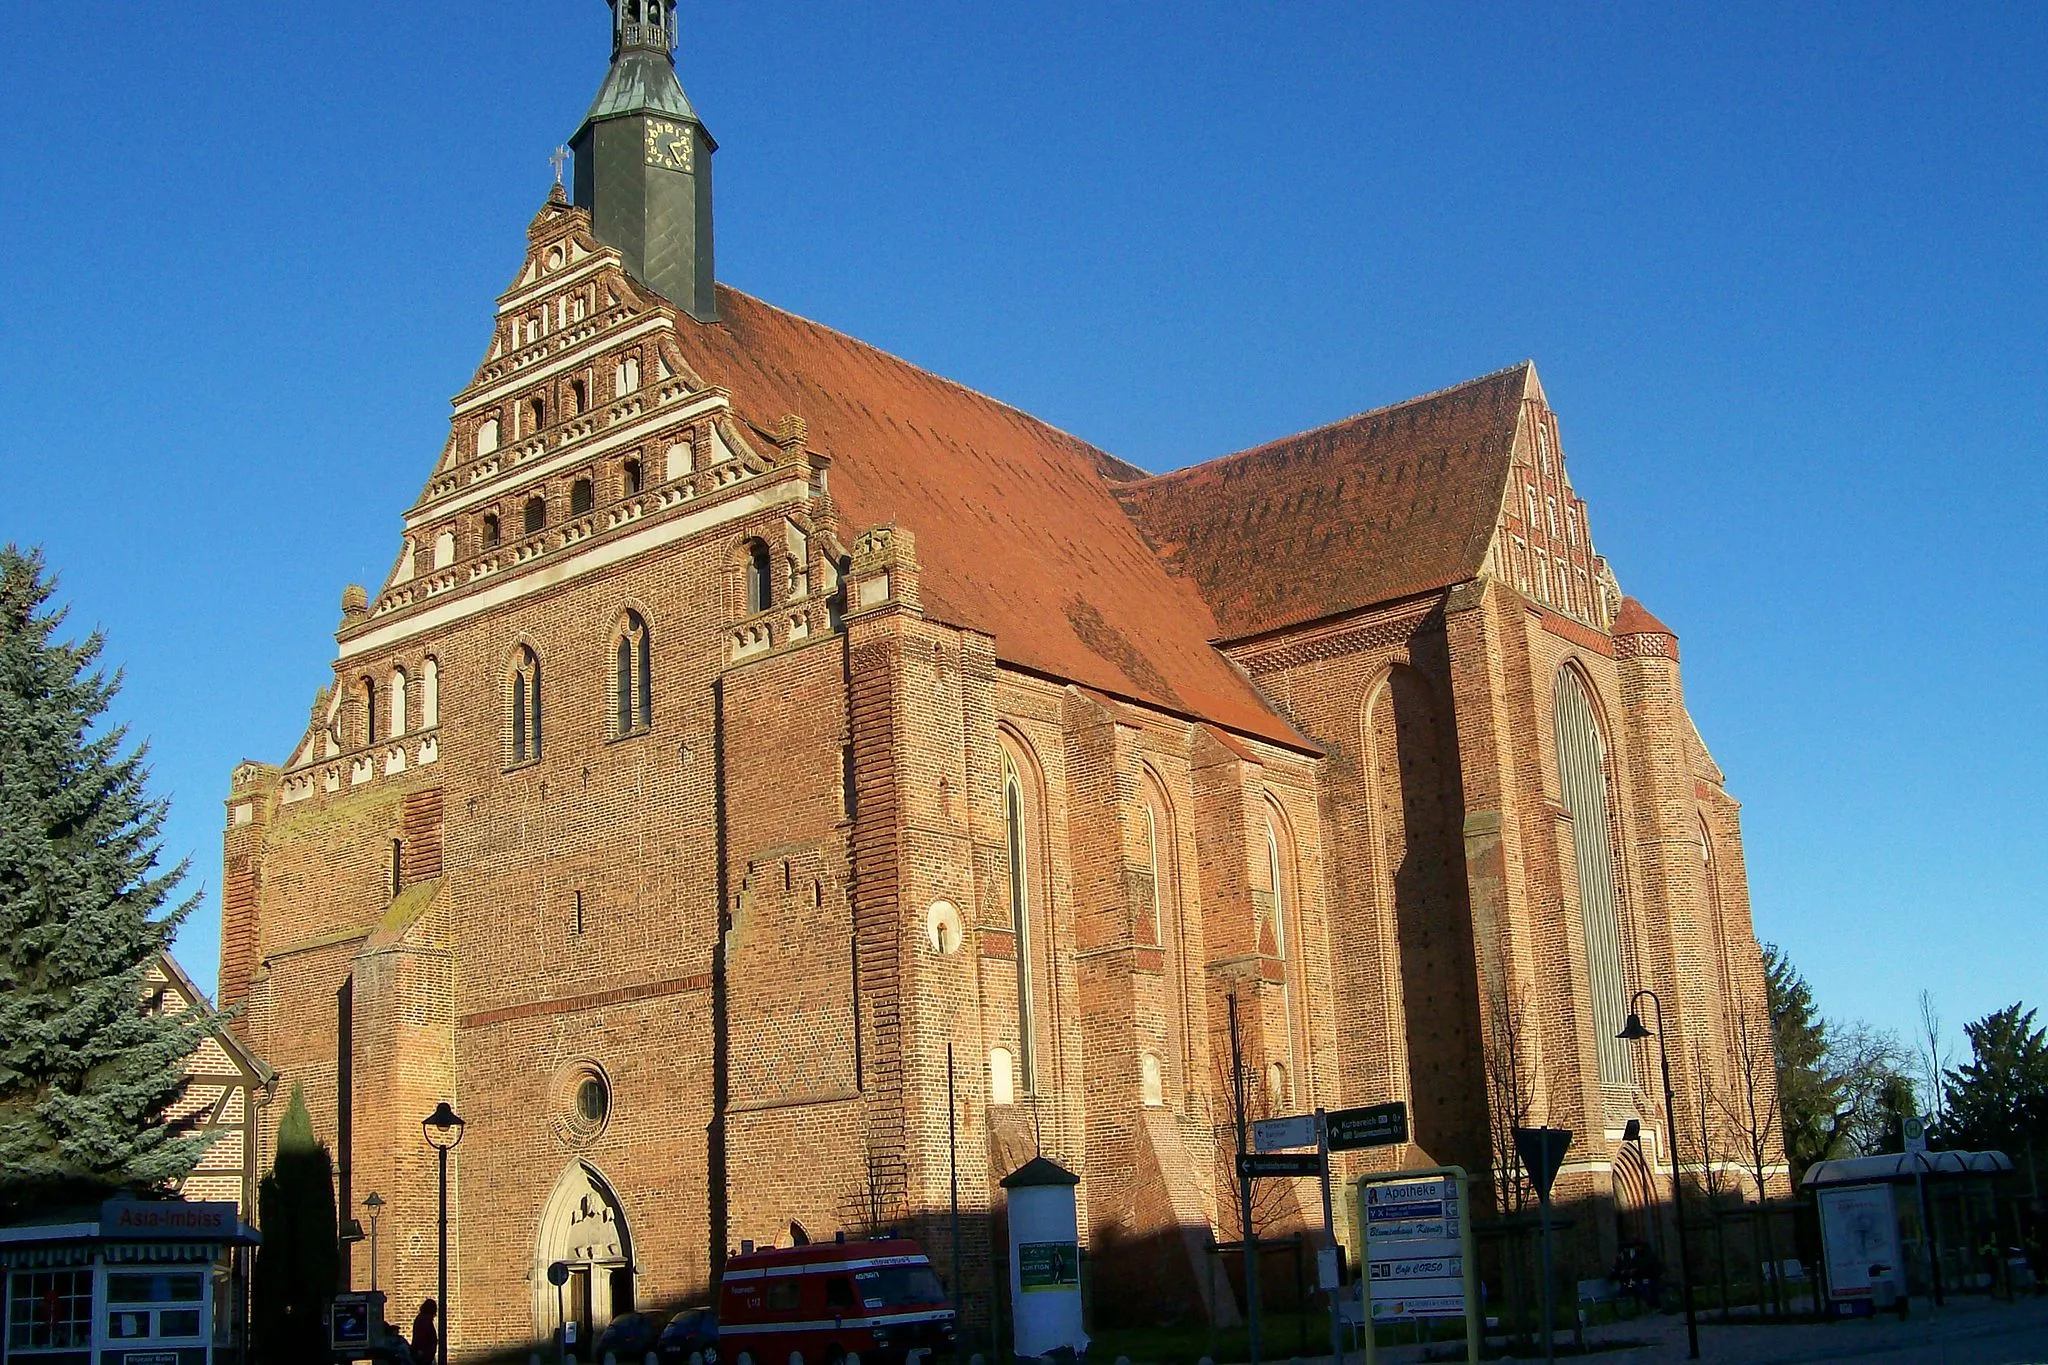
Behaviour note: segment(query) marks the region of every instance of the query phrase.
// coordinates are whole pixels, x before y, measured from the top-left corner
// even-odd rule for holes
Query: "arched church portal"
[[[587,1354],[598,1333],[615,1317],[633,1310],[633,1271],[631,1238],[624,1212],[610,1185],[594,1167],[577,1160],[561,1175],[540,1216],[533,1275],[536,1335],[551,1338],[565,1320],[578,1324],[577,1340]],[[547,1269],[558,1261],[569,1269],[567,1282],[559,1287],[550,1282]]]
[[[1651,1171],[1639,1147],[1632,1143],[1625,1143],[1617,1153],[1613,1168],[1612,1183],[1615,1206],[1617,1240],[1621,1244],[1637,1243],[1654,1247],[1659,1242]]]

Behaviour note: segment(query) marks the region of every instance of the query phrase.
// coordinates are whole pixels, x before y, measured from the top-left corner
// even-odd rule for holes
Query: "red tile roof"
[[[1468,383],[1165,475],[1125,482],[1116,493],[1168,567],[1200,588],[1226,640],[1248,637],[1458,583],[1476,575],[1497,524],[1523,399],[1541,396],[1532,363],[1525,362]]]
[[[1167,573],[1112,493],[1113,482],[1140,472],[1071,435],[845,335],[720,285],[720,324],[703,326],[678,313],[678,336],[688,361],[707,381],[727,386],[740,413],[767,431],[785,411],[804,417],[813,447],[832,456],[831,489],[850,532],[891,521],[913,532],[926,615],[991,634],[998,658],[1009,664],[1159,706],[1296,748],[1314,748],[1268,707],[1243,676],[1209,644],[1218,626],[1192,582]]]
[[[1669,635],[1676,639],[1676,634],[1651,613],[1636,598],[1624,596],[1620,609],[1616,616],[1611,632],[1615,636],[1654,633]]]

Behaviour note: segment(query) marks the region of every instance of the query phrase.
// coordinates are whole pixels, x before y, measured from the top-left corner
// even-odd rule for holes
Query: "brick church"
[[[1509,1117],[1577,1133],[1560,1191],[1594,1209],[1600,1252],[1658,1223],[1671,1160],[1653,1045],[1617,1041],[1635,989],[1657,990],[1680,1098],[1679,1140],[1697,1163],[1700,1097],[1731,1086],[1736,1041],[1764,1012],[1736,806],[1684,707],[1676,635],[1618,587],[1569,477],[1555,416],[1531,364],[1156,477],[1006,405],[715,280],[710,134],[676,79],[674,0],[614,0],[612,64],[573,145],[574,177],[542,206],[381,589],[344,592],[334,672],[285,762],[238,766],[227,805],[221,993],[251,1054],[304,1093],[337,1158],[344,1215],[383,1199],[380,1277],[398,1321],[435,1289],[435,1179],[420,1120],[446,1099],[467,1123],[452,1165],[452,1339],[458,1355],[704,1294],[729,1247],[892,1225],[913,1229],[948,1268],[947,1202],[957,1177],[968,1309],[984,1311],[1007,1174],[1041,1150],[1074,1169],[1101,1310],[1238,1312],[1207,1276],[1207,1239],[1240,1236],[1229,1169],[1234,1013],[1255,1114],[1407,1101],[1412,1143],[1348,1158],[1348,1171],[1457,1161],[1485,1188]],[[1313,1181],[1260,1196],[1266,1232],[1321,1221]],[[561,1308],[545,1269],[571,1267]]]

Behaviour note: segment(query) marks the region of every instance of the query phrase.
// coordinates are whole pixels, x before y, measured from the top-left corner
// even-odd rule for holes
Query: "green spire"
[[[716,322],[710,158],[717,147],[678,83],[673,58],[676,32],[674,0],[610,0],[613,11],[613,62],[597,98],[571,142],[576,162],[573,202],[591,212],[593,234],[620,252],[627,272],[700,322]]]

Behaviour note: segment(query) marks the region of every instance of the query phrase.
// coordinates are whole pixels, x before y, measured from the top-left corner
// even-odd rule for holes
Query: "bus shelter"
[[[1834,1311],[1857,1311],[1898,1297],[1992,1288],[1996,1268],[1982,1263],[1980,1247],[2000,1244],[2002,1231],[1996,1180],[2014,1170],[2011,1160],[2001,1152],[1932,1151],[1837,1159],[1814,1163],[1801,1183],[1815,1198],[1820,1216],[1829,1302]]]
[[[0,1273],[4,1273],[4,1331],[0,1331],[0,1365],[239,1365],[244,1358],[249,1253],[261,1237],[240,1219],[235,1203],[115,1199],[0,1228]]]

